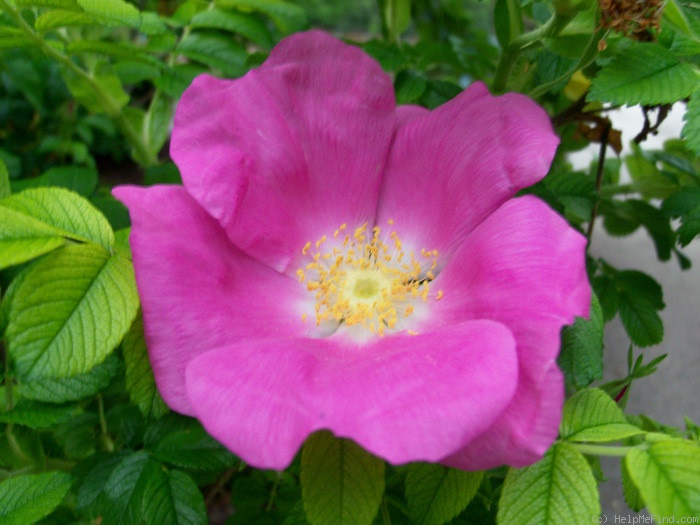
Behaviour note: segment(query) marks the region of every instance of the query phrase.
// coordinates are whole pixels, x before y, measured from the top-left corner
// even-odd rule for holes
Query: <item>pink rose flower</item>
[[[292,35],[277,46],[264,64],[237,81],[198,76],[177,107],[171,150],[185,186],[119,187],[113,193],[128,206],[133,222],[131,242],[150,358],[159,391],[172,410],[198,418],[210,433],[253,467],[281,469],[289,464],[307,436],[320,428],[350,439],[393,464],[422,460],[468,469],[482,469],[504,464],[523,466],[539,459],[556,437],[563,401],[563,377],[556,363],[562,327],[588,312],[590,293],[584,262],[585,239],[536,197],[512,197],[545,176],[559,142],[544,111],[519,93],[494,97],[478,82],[437,110],[396,105],[390,77],[367,54],[320,31]]]

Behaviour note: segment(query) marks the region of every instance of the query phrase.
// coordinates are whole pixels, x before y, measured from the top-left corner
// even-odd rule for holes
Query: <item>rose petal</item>
[[[247,253],[278,270],[293,272],[296,268],[296,259],[307,241],[315,241],[344,223],[354,227],[374,220],[380,178],[394,130],[395,103],[391,81],[376,62],[359,49],[344,44],[319,30],[290,36],[273,50],[265,64],[237,81],[221,80],[205,75],[198,77],[183,95],[177,109],[170,153],[181,171],[185,187],[203,207],[222,224],[231,240]]]
[[[407,110],[393,144],[381,190],[378,222],[380,226],[390,219],[395,220],[395,228],[402,240],[411,239],[414,249],[439,250],[443,263],[473,228],[522,188],[532,185],[546,175],[559,141],[553,131],[547,114],[531,100],[520,94],[508,94],[498,97],[492,97],[482,83],[475,83],[451,101],[417,119],[417,113]]]
[[[561,345],[560,334],[562,326],[572,323],[575,316],[588,316],[590,292],[585,266],[586,239],[543,203],[534,197],[526,196],[507,202],[472,232],[432,284],[432,290],[444,290],[444,296],[432,306],[426,328],[433,330],[469,319],[483,318],[498,321],[510,329],[516,338],[520,370],[518,389],[513,401],[491,430],[479,441],[494,454],[467,454],[468,459],[451,459],[449,464],[469,465],[478,458],[492,466],[501,464],[522,465],[537,457],[554,439],[561,409],[551,399],[560,399],[563,391],[563,381],[554,364]]]
[[[265,337],[301,335],[307,331],[294,304],[302,299],[303,288],[296,282],[264,266],[242,253],[232,245],[219,225],[179,186],[157,186],[146,188],[122,186],[114,189],[114,195],[128,206],[132,220],[131,243],[137,283],[142,303],[146,339],[151,363],[159,390],[170,407],[185,414],[194,414],[185,392],[185,369],[190,360],[213,348],[236,342],[245,337]]]
[[[539,460],[557,437],[564,400],[564,380],[561,372],[554,362],[546,372],[542,381],[537,385],[531,385],[527,376],[521,374],[516,392],[505,414],[501,415],[490,429],[475,439],[460,451],[442,460],[446,465],[465,470],[485,470],[505,464],[518,468],[529,465]]]
[[[339,436],[353,439],[369,451],[395,463],[419,460],[436,461],[459,449],[491,425],[511,399],[516,383],[517,365],[513,338],[504,326],[488,321],[475,321],[453,326],[434,333],[385,337],[363,346],[351,345],[339,338],[250,340],[211,351],[195,359],[187,368],[187,391],[197,416],[212,435],[249,463],[260,468],[283,469],[290,463],[306,436],[318,429],[329,429]]]

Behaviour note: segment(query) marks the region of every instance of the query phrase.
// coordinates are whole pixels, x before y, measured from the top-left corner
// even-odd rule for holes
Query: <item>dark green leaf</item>
[[[18,192],[30,188],[35,188],[45,186],[55,186],[62,187],[75,192],[87,198],[94,193],[97,188],[98,182],[98,174],[96,169],[92,168],[76,166],[64,166],[51,168],[38,177],[13,181],[12,186],[14,192]]]
[[[11,410],[6,412],[0,413],[0,421],[7,423],[14,423],[26,426],[34,429],[47,428],[67,420],[76,414],[77,410],[75,406],[61,406],[22,400]]]
[[[217,0],[216,4],[222,7],[237,8],[243,11],[254,10],[269,16],[281,31],[288,34],[304,29],[307,25],[306,13],[303,8],[290,2],[282,0]]]
[[[662,339],[664,334],[663,323],[657,312],[664,308],[661,286],[649,276],[641,272],[627,270],[618,272],[615,279],[619,294],[619,311],[623,326],[634,343],[638,346],[644,347],[659,343]]]
[[[224,30],[241,35],[266,49],[271,48],[274,44],[273,39],[270,33],[263,23],[258,19],[248,14],[231,11],[226,11],[214,8],[198,13],[192,18],[191,27],[196,28],[204,28]]]
[[[700,156],[700,89],[696,89],[692,95],[687,105],[687,110],[684,116],[685,124],[682,130],[682,138],[684,139],[689,150],[693,151],[696,155]]]
[[[210,436],[201,427],[190,430],[183,430],[171,433],[156,445],[154,449],[154,455],[162,461],[182,467],[188,468],[214,471],[229,468],[238,462],[237,458],[224,447]]]
[[[166,471],[162,469],[153,472],[153,476],[149,479],[143,491],[142,514],[143,524],[206,525],[208,521],[203,496],[196,484],[187,474],[176,470]]]
[[[463,511],[475,495],[483,478],[483,472],[470,472],[452,469],[437,464],[417,463],[409,466],[406,481],[406,499],[408,504],[411,520],[417,524],[432,525],[440,525],[448,522]]]
[[[405,104],[414,103],[421,97],[425,90],[427,83],[424,78],[407,70],[403,70],[397,74],[394,84],[396,92],[397,104]]]
[[[138,315],[124,339],[122,348],[126,365],[126,387],[132,402],[137,405],[145,418],[152,417],[157,419],[168,411],[166,406],[157,390],[153,374],[148,357],[143,331],[142,315]]]
[[[191,59],[202,63],[217,69],[228,76],[239,76],[245,72],[244,65],[248,56],[244,48],[225,34],[212,31],[200,31],[191,33],[179,43],[176,50]]]
[[[9,176],[9,173],[6,166],[4,162],[0,158],[0,200],[10,196],[11,192]]]
[[[307,518],[312,525],[324,525],[332,523],[339,525],[370,525],[378,511],[384,491],[384,462],[368,453],[351,441],[337,438],[327,431],[322,431],[314,434],[308,438],[302,450],[301,465],[301,475],[302,495]]]
[[[585,387],[595,380],[602,379],[603,366],[602,362],[603,352],[603,330],[604,326],[603,313],[597,298],[594,294],[592,299],[589,319],[577,318],[572,326],[565,327],[562,332],[562,348],[558,359],[558,363],[568,381],[577,388]]]

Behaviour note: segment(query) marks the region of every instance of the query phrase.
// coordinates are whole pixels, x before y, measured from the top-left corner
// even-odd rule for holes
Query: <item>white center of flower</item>
[[[312,260],[296,272],[301,282],[306,283],[307,290],[315,295],[315,320],[317,327],[323,323],[343,323],[349,327],[361,326],[380,337],[388,331],[401,330],[401,321],[414,313],[416,302],[428,302],[430,283],[435,277],[434,272],[437,265],[437,250],[422,250],[417,257],[414,252],[406,253],[397,233],[393,231],[382,239],[379,226],[371,229],[371,238],[366,223],[349,235],[346,225],[341,225],[334,233],[330,241],[325,235],[315,243],[307,242],[301,253]],[[439,290],[433,299],[439,300],[444,293]],[[393,221],[388,221],[389,227],[393,226]],[[307,315],[303,314],[302,320],[306,321]],[[331,248],[325,248],[327,241]]]

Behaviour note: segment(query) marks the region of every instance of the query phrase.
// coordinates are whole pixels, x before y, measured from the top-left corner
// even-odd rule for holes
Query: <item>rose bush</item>
[[[170,152],[181,172],[184,186],[119,187],[113,193],[128,206],[133,223],[131,241],[151,363],[159,390],[171,409],[198,418],[209,432],[247,462],[257,467],[281,469],[289,464],[307,435],[322,428],[352,440],[393,464],[423,459],[466,469],[527,465],[540,458],[556,436],[563,402],[563,377],[556,364],[561,327],[588,313],[590,293],[584,262],[585,238],[537,198],[514,194],[545,176],[559,142],[544,111],[522,95],[491,96],[479,82],[434,111],[412,106],[396,107],[391,80],[366,53],[315,30],[289,37],[277,46],[263,65],[235,81],[200,75],[178,104]]]

